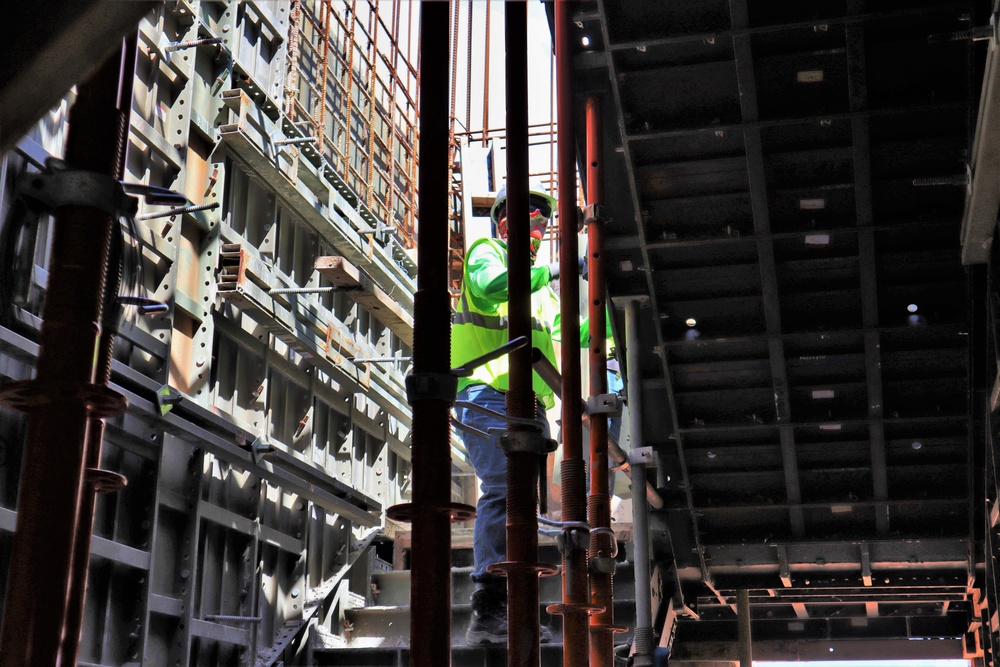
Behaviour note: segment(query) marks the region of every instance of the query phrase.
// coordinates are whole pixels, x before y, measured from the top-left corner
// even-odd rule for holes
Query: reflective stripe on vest
[[[508,320],[507,316],[487,315],[471,311],[464,290],[460,298],[461,308],[455,315],[453,325],[471,324],[485,329],[499,331],[508,329]],[[551,333],[551,327],[545,326],[532,316],[531,321],[531,330]]]

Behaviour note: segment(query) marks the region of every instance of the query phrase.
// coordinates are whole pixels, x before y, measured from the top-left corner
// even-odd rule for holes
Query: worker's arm
[[[589,317],[584,317],[581,321],[579,336],[581,350],[590,346],[591,338],[589,331]],[[557,342],[562,342],[561,329],[561,314],[556,314],[553,327],[553,340]],[[613,346],[613,335],[611,327],[610,315],[606,312],[606,340],[609,341],[609,347]]]
[[[476,298],[497,304],[508,301],[508,272],[504,257],[490,244],[483,243],[475,247],[467,260],[468,270],[466,276],[469,291]],[[548,266],[538,266],[531,269],[531,291],[535,292],[549,283],[552,277]]]

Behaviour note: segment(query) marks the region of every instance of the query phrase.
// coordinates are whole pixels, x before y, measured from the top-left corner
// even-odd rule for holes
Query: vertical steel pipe
[[[632,477],[633,529],[635,550],[634,565],[636,600],[636,621],[633,663],[634,667],[648,667],[653,664],[654,638],[652,625],[650,575],[649,524],[649,506],[646,493],[647,479],[645,464],[633,459],[631,463]],[[639,313],[639,299],[629,299],[625,305],[625,313],[627,390],[632,447],[633,451],[643,447],[642,380],[640,369]]]
[[[588,296],[590,345],[589,349],[590,395],[595,396],[607,393],[606,305],[603,251],[603,222],[594,214],[588,222],[588,259],[589,267]],[[613,564],[608,567],[590,569],[591,603],[604,609],[590,617],[590,664],[594,667],[612,667],[614,663]],[[590,415],[590,459],[589,463],[590,493],[588,501],[588,521],[592,528],[610,528],[610,504],[608,462],[608,422],[605,414]],[[586,105],[586,146],[588,183],[587,204],[595,206],[603,204],[602,133],[601,104],[597,97],[588,97]],[[592,535],[590,557],[608,564],[614,549],[614,537],[605,531]]]
[[[87,478],[87,471],[97,471],[100,467],[105,421],[92,418],[88,430],[84,485],[81,492],[80,509],[75,541],[64,650],[64,663],[70,665],[77,665],[80,637],[84,616],[96,498],[100,488],[96,481]],[[137,31],[125,39],[121,55],[122,73],[119,100],[116,116],[116,145],[120,149],[116,159],[114,177],[119,180],[124,179],[138,36]],[[94,380],[107,387],[111,377],[111,368],[118,311],[102,313],[104,321],[100,339]],[[121,277],[117,258],[113,252],[105,293],[115,295],[120,291]]]
[[[586,464],[582,452],[582,413],[580,401],[574,398],[581,395],[580,351],[579,324],[580,320],[578,267],[576,142],[573,111],[574,95],[573,81],[572,8],[570,0],[557,0],[555,4],[555,31],[558,145],[557,165],[559,222],[560,300],[562,329],[561,354],[562,379],[561,396],[570,398],[561,402],[563,459],[560,465],[562,520],[587,522]],[[563,617],[563,665],[568,667],[586,666],[588,662],[590,596],[586,552],[581,549],[567,549],[563,554],[562,606],[555,606]]]
[[[414,375],[449,373],[451,343],[448,254],[449,242],[448,177],[449,131],[449,2],[422,1],[419,36],[420,72],[419,218],[417,291],[414,298],[414,334],[413,357]],[[412,532],[421,538],[414,541],[411,556],[411,601],[410,662],[411,666],[451,665],[451,611],[450,495],[450,400],[426,397],[414,401],[412,425],[412,469],[413,473]]]
[[[60,208],[55,215],[50,271],[42,323],[40,351],[34,384],[47,401],[30,409],[22,470],[19,485],[17,526],[13,541],[0,642],[0,666],[69,664],[63,652],[77,529],[91,415],[96,408],[94,382],[110,244],[116,220],[107,212],[80,204]],[[65,159],[71,168],[115,178],[124,162],[133,72],[125,67],[129,57],[124,48],[110,56],[85,84],[81,85],[70,115]]]
[[[505,3],[505,18],[507,129],[507,175],[509,339],[532,335],[531,325],[530,248],[528,198],[529,185],[527,43],[527,2],[509,1]],[[538,573],[534,570],[538,546],[536,509],[537,501],[538,455],[530,452],[509,452],[507,467],[507,524],[508,648],[508,665],[538,665],[540,660],[539,599]],[[524,347],[509,354],[509,387],[506,397],[507,415],[519,418],[532,418],[536,416],[535,397],[532,386],[531,349]]]
[[[740,667],[752,667],[752,646],[750,606],[748,589],[739,589],[737,592],[737,610],[739,655]]]

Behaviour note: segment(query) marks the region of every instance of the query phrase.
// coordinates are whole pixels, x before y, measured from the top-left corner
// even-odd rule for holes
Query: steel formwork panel
[[[274,287],[319,288],[331,286],[312,268],[316,256],[344,255],[404,308],[413,306],[413,262],[406,254],[415,232],[416,96],[415,44],[407,32],[417,13],[407,2],[192,1],[168,2],[141,23],[127,180],[177,189],[197,204],[218,204],[207,211],[162,215],[164,208],[142,205],[136,231],[145,271],[140,286],[146,296],[172,305],[168,313],[123,320],[115,346],[112,383],[132,404],[127,414],[108,423],[102,466],[126,474],[130,486],[98,500],[81,664],[272,664],[306,655],[310,623],[338,636],[344,603],[368,592],[367,577],[351,570],[366,567],[372,526],[384,527],[383,508],[407,499],[409,483],[409,410],[404,400],[403,363],[352,362],[353,357],[407,357],[409,348],[374,315],[341,293],[269,296]],[[0,326],[0,380],[31,377],[47,272],[48,218],[21,238],[26,269]],[[23,418],[3,410],[0,417],[0,559],[5,562],[13,529]],[[8,209],[15,175],[61,153],[62,108],[48,118],[4,160],[1,207]],[[243,303],[220,298],[220,263],[229,244],[238,246],[256,265]],[[313,81],[307,66],[324,22],[329,32],[329,70]],[[281,145],[282,140],[305,136],[323,128],[324,160],[301,144]],[[163,415],[153,397],[163,384],[180,391],[182,399]],[[218,41],[187,48],[183,42]],[[400,229],[395,240],[383,228]]]

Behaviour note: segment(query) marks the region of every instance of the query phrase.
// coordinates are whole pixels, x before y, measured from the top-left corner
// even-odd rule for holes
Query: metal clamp
[[[542,533],[556,535],[557,546],[560,553],[564,554],[574,549],[588,550],[590,545],[590,535],[591,527],[584,521],[556,521],[538,515],[537,519],[540,525],[549,526],[558,530],[552,530],[538,529]]]
[[[596,557],[591,557],[588,562],[589,569],[591,573],[613,575],[616,570],[616,560],[612,557],[605,557],[600,556]]]
[[[49,158],[46,162],[47,171],[39,173],[27,173],[21,177],[17,189],[18,194],[28,200],[35,201],[52,211],[65,206],[84,206],[97,209],[113,217],[125,216],[134,217],[138,207],[138,200],[127,195],[121,183],[116,179],[108,175],[72,169],[63,161]]]
[[[507,456],[516,452],[522,452],[540,455],[551,453],[556,449],[556,441],[546,437],[539,431],[504,431],[490,428],[490,433],[498,447],[502,449]]]
[[[588,415],[607,414],[616,417],[621,415],[622,407],[622,400],[619,394],[613,393],[607,393],[594,396],[588,397],[587,402],[586,411]]]
[[[451,373],[409,373],[405,378],[406,395],[408,403],[412,406],[416,401],[433,400],[445,401],[454,404],[457,393],[458,377]]]
[[[657,458],[653,447],[633,448],[628,454],[628,464],[632,467],[643,465],[656,465]]]

